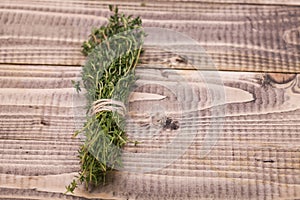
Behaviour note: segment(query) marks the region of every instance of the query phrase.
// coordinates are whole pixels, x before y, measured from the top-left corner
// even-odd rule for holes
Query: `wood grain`
[[[299,2],[290,0],[249,0],[245,1],[227,0],[184,0],[131,1],[35,0],[1,0],[0,5],[0,189],[0,199],[182,199],[300,199],[300,104],[300,71]],[[82,138],[73,138],[73,133],[84,123],[86,114],[84,92],[77,94],[70,81],[80,80],[81,66],[85,59],[80,52],[80,45],[88,36],[92,28],[106,23],[109,4],[116,4],[123,13],[141,16],[146,27],[163,27],[183,33],[197,41],[206,51],[206,57],[199,57],[199,51],[192,51],[183,44],[181,54],[147,45],[136,74],[139,78],[131,94],[128,109],[126,131],[130,139],[139,141],[137,145],[128,143],[122,156],[125,167],[129,172],[121,170],[109,175],[108,184],[86,192],[83,185],[73,194],[64,194],[66,185],[70,183],[80,168],[77,152]],[[178,128],[167,127],[167,119],[177,124]],[[189,61],[204,62],[199,68]],[[139,169],[149,170],[142,174]]]
[[[201,3],[215,3],[232,4],[251,4],[270,5],[295,5],[299,6],[300,4],[300,2],[299,1],[291,0],[159,0],[157,1],[172,2],[183,2],[187,3],[191,2],[196,3],[194,2]],[[147,2],[147,0],[144,0],[144,2]]]
[[[165,28],[180,32],[194,39],[204,48],[219,70],[223,70],[284,72],[296,73],[300,71],[299,48],[299,19],[300,10],[298,6],[255,5],[250,3],[269,2],[265,1],[249,1],[250,4],[226,4],[220,3],[200,3],[196,1],[180,2],[174,1],[170,7],[170,1],[147,1],[143,4],[138,1],[114,1],[113,3],[119,5],[120,10],[126,14],[141,15],[145,27],[158,27]],[[15,0],[11,1],[0,1],[0,23],[4,25],[0,29],[0,63],[30,64],[65,65],[80,65],[85,61],[80,52],[80,45],[88,36],[92,28],[100,26],[106,22],[105,18],[110,14],[107,8],[111,2],[87,1],[67,1],[61,2],[53,0],[46,1]],[[289,4],[293,1],[280,1]],[[272,0],[272,4],[279,1]]]
[[[72,138],[72,134],[84,119],[85,113],[83,101],[83,94],[77,95],[70,82],[79,78],[80,67],[46,66],[0,65],[1,94],[0,131],[1,154],[0,179],[1,199],[13,198],[18,199],[46,199],[52,197],[58,199],[66,198],[137,199],[198,199],[202,198],[225,199],[287,199],[300,197],[300,165],[299,104],[300,96],[298,75],[288,82],[281,83],[275,82],[264,73],[220,72],[166,69],[147,69],[139,67],[137,71],[137,88],[132,90],[145,98],[133,98],[128,108],[129,115],[127,129],[130,138],[141,142],[136,146],[129,144],[123,157],[125,166],[132,169],[136,165],[155,170],[144,174],[133,172],[119,172],[112,175],[107,186],[97,188],[90,193],[81,188],[72,196],[63,195],[65,185],[69,183],[79,168],[77,152],[81,140]],[[153,126],[142,135],[137,132],[148,123],[152,126],[148,115],[152,105],[157,105],[164,111],[162,113],[179,121],[180,130],[165,130],[162,125]],[[175,150],[185,143],[176,139],[185,129],[195,139],[181,156],[157,170],[157,163],[165,163],[173,154],[164,155],[158,152],[171,142]],[[218,110],[222,104],[225,112],[221,121],[212,116],[214,107]],[[217,133],[217,143],[212,146],[213,138],[204,139],[207,135]],[[201,148],[211,148],[210,153],[204,156],[201,155]],[[209,89],[209,84],[219,84],[214,94]],[[227,95],[215,106],[214,99],[218,99],[223,92]],[[144,158],[141,153],[151,153]]]

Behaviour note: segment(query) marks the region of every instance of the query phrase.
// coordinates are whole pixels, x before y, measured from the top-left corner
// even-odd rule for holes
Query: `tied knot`
[[[94,115],[103,111],[108,111],[117,112],[119,115],[124,116],[125,116],[126,112],[126,108],[123,102],[111,99],[100,99],[95,101],[94,101],[92,105],[91,114]]]

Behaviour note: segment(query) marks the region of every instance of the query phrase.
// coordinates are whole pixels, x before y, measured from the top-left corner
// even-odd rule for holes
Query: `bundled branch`
[[[130,91],[130,87],[134,84],[135,80],[134,70],[137,64],[142,51],[142,45],[145,34],[141,28],[143,23],[139,17],[135,18],[118,13],[118,8],[114,8],[110,5],[109,9],[115,13],[109,19],[108,24],[92,31],[88,41],[84,42],[82,51],[87,57],[87,61],[83,67],[82,78],[83,85],[86,91],[87,105],[87,120],[82,130],[76,132],[76,135],[80,134],[84,134],[85,141],[79,149],[79,155],[81,166],[79,174],[66,188],[68,192],[73,192],[79,184],[85,183],[87,189],[91,186],[96,186],[100,184],[105,184],[107,174],[117,168],[122,166],[121,157],[121,150],[128,140],[124,131],[125,121],[124,117],[125,111],[124,106],[127,102]],[[75,84],[77,91],[80,91],[79,84]]]

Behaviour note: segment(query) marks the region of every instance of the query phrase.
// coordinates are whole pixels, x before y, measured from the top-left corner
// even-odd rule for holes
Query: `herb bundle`
[[[79,184],[85,183],[86,187],[104,184],[107,174],[117,168],[122,166],[121,159],[121,150],[128,140],[124,131],[125,121],[122,109],[126,103],[130,92],[130,88],[135,82],[134,70],[137,64],[142,51],[142,45],[145,34],[141,28],[142,24],[140,17],[135,18],[118,13],[118,7],[114,8],[109,6],[110,10],[115,12],[109,19],[108,24],[92,31],[88,41],[84,42],[82,51],[87,57],[87,61],[83,67],[82,78],[83,85],[86,91],[87,107],[87,111],[95,111],[95,107],[102,108],[96,112],[88,112],[86,122],[83,128],[74,135],[84,134],[85,141],[78,151],[81,165],[81,168],[78,177],[72,181],[70,185],[66,187],[67,192],[73,192]],[[78,82],[75,86],[77,91],[81,91]]]

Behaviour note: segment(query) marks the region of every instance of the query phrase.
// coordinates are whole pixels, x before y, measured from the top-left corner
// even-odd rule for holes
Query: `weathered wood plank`
[[[195,3],[216,3],[231,4],[233,3],[238,4],[253,4],[272,5],[295,5],[299,6],[300,4],[300,2],[296,0],[157,0],[160,1],[173,3],[176,2]],[[147,2],[147,0],[144,0],[144,2]],[[152,2],[154,1],[149,1]]]
[[[83,94],[77,95],[69,81],[78,79],[81,68],[66,66],[46,66],[0,65],[1,100],[0,125],[0,189],[0,198],[31,199],[63,198],[70,199],[98,198],[109,199],[158,199],[198,199],[203,198],[226,199],[288,199],[300,197],[300,142],[299,75],[295,75],[231,72],[220,72],[166,69],[149,69],[138,67],[137,72],[138,80],[136,89],[137,95],[146,94],[141,98],[134,97],[130,102],[127,131],[131,139],[141,142],[136,146],[129,144],[123,157],[125,166],[132,168],[137,165],[150,169],[147,174],[118,172],[111,177],[107,186],[97,188],[92,193],[86,192],[81,187],[73,197],[63,195],[65,185],[72,179],[79,167],[77,152],[80,140],[72,138],[76,125],[83,122],[85,114],[84,105],[82,101]],[[176,141],[176,137],[184,130],[188,130],[193,142],[179,158],[158,170],[156,164],[165,162],[177,152],[173,151],[166,155],[158,152],[171,141],[175,150],[189,138]],[[158,105],[165,114],[179,121],[180,128],[176,130],[166,130],[161,123],[154,127],[148,115],[152,105]],[[225,112],[221,121],[213,120],[214,99],[219,99],[223,91],[226,97],[216,105],[224,105]],[[206,156],[201,156],[201,147],[210,148],[213,137],[205,140],[206,135],[215,133],[219,136],[217,142]],[[150,129],[143,134],[137,132],[150,123]],[[217,86],[217,91],[213,93],[207,89],[212,84]],[[153,153],[147,157],[139,153]]]
[[[300,72],[299,37],[299,21],[300,9],[296,6],[266,6],[256,5],[203,3],[191,2],[172,2],[171,7],[169,2],[162,1],[145,3],[146,7],[138,1],[122,2],[113,2],[119,5],[121,11],[127,14],[140,15],[144,22],[145,27],[159,27],[166,28],[181,32],[196,40],[207,52],[219,70],[224,70],[286,72]],[[106,6],[112,2],[84,1],[38,1],[39,3],[30,0],[24,1],[15,0],[11,1],[0,1],[0,22],[4,26],[0,26],[1,39],[0,50],[0,63],[67,65],[83,65],[84,59],[80,52],[80,45],[88,36],[92,27],[97,27],[105,23],[105,18],[110,14]],[[151,60],[151,54],[145,54],[146,59],[150,55]]]
[[[64,195],[65,191],[64,187],[74,178],[75,173],[71,173],[67,174],[54,175],[36,176],[24,176],[18,175],[0,174],[0,199],[11,198],[11,193],[14,192],[15,199],[21,199],[25,197],[27,199],[87,199],[91,199],[116,200],[120,198],[114,197],[108,193],[96,193],[92,194],[87,192],[76,191],[76,196]]]
[[[120,172],[113,174],[107,186],[98,188],[90,193],[81,188],[73,195],[64,195],[64,186],[68,184],[79,169],[77,150],[81,141],[72,137],[74,131],[83,123],[85,114],[83,94],[77,95],[71,84],[71,80],[77,80],[80,75],[79,65],[83,65],[84,59],[80,52],[80,46],[83,40],[87,38],[91,28],[105,23],[105,18],[110,14],[106,9],[111,2],[105,1],[11,0],[2,0],[0,6],[0,63],[9,63],[0,65],[0,182],[0,199],[179,199],[198,199],[202,198],[221,199],[300,199],[300,167],[299,102],[300,98],[299,55],[299,6],[282,6],[283,5],[299,5],[298,1],[256,0],[238,2],[234,0],[227,1],[217,0],[200,2],[196,1],[145,1],[112,2],[128,14],[140,15],[143,19],[146,27],[163,27],[182,32],[197,40],[201,46],[205,48],[219,70],[236,70],[262,72],[291,72],[291,74],[273,73],[251,73],[195,71],[195,67],[179,60],[175,53],[147,47],[137,74],[140,78],[137,83],[136,96],[130,100],[127,132],[131,138],[139,141],[139,145],[128,144],[123,156],[125,167],[130,168],[137,166],[151,170],[145,174]],[[157,105],[164,115],[178,121],[179,129],[171,130],[160,124],[166,119],[158,115],[154,119],[161,122],[154,121],[149,114],[153,105]],[[186,131],[193,141],[181,156],[169,162],[185,143],[189,143],[189,137],[178,139]],[[160,153],[164,146],[172,142],[173,149],[167,154]],[[216,119],[213,109],[223,107],[224,115]],[[210,149],[210,153],[205,156],[201,154],[203,148]],[[188,52],[191,57],[195,56],[199,52]],[[208,91],[208,86],[215,88],[216,92]],[[159,163],[168,163],[158,169]],[[209,65],[200,69],[212,69]],[[279,6],[266,5],[270,2]]]

